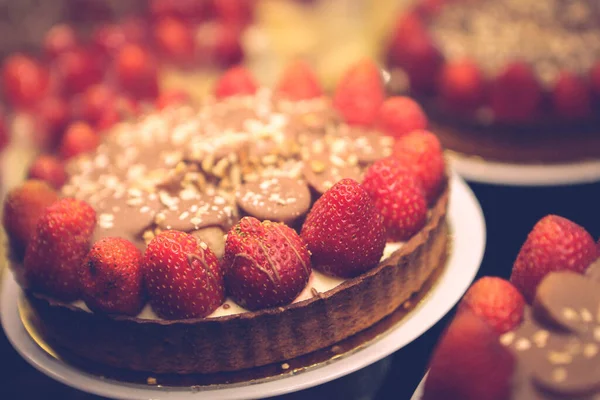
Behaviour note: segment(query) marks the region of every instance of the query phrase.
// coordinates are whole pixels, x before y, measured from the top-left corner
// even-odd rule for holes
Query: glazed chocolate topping
[[[586,75],[596,61],[600,59],[600,5],[597,1],[581,0],[463,0],[454,2],[442,8],[431,24],[431,31],[434,41],[448,60],[468,58],[474,61],[488,74],[495,75],[510,62],[521,61],[532,65],[541,81],[551,87],[561,69],[565,69],[577,74]]]
[[[309,188],[320,195],[344,177],[360,180],[365,168],[374,160],[391,154],[392,139],[374,131],[348,126],[341,122],[325,97],[296,103],[273,98],[270,91],[261,88],[255,96],[233,97],[218,101],[210,99],[196,109],[188,106],[167,109],[151,113],[136,121],[119,124],[109,133],[95,152],[78,157],[67,165],[70,178],[62,191],[62,195],[75,197],[88,201],[98,212],[98,221],[95,237],[121,236],[133,241],[141,248],[161,230],[173,229],[189,232],[198,232],[202,239],[220,249],[223,234],[245,214],[264,220],[270,220],[291,223],[305,215],[311,207],[312,197]]]
[[[520,367],[516,375],[514,399],[596,399],[600,394],[600,283],[582,275],[571,272],[555,272],[549,274],[538,287],[533,307],[526,312],[524,322],[516,330],[503,335],[502,342],[510,347],[519,360]]]

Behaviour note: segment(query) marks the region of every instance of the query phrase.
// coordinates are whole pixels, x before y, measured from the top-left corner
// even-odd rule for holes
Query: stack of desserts
[[[177,97],[134,120],[117,124],[102,134],[77,126],[70,127],[58,151],[67,168],[47,169],[10,192],[5,200],[3,222],[9,238],[12,269],[23,289],[41,334],[59,353],[71,354],[95,364],[126,370],[182,374],[236,371],[284,361],[330,346],[378,323],[425,287],[425,283],[444,266],[449,238],[446,218],[449,186],[440,142],[425,128],[428,122],[419,106],[407,96],[386,98],[379,66],[364,59],[345,72],[331,98],[324,95],[319,81],[305,62],[297,61],[286,69],[273,90],[259,86],[248,70],[237,66],[224,73],[216,83],[212,95],[195,108]]]

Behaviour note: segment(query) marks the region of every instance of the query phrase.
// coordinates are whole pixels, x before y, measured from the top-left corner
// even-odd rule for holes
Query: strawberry
[[[296,61],[287,66],[282,75],[277,85],[276,92],[283,97],[295,101],[310,99],[322,96],[323,90],[317,77],[308,64],[303,61]]]
[[[43,132],[46,136],[41,142],[41,147],[45,147],[52,148],[58,144],[71,117],[69,108],[66,101],[60,97],[56,96],[52,96],[44,99],[37,106],[35,112],[37,119],[36,123],[39,132]]]
[[[78,116],[94,127],[102,117],[106,109],[115,103],[115,91],[104,84],[94,84],[86,89],[82,95],[82,97],[78,103],[79,111]]]
[[[33,106],[46,96],[50,87],[49,71],[36,60],[29,56],[22,54],[15,54],[7,57],[4,62],[2,69],[2,86],[5,97],[13,106],[17,107],[28,108]]]
[[[159,89],[158,76],[158,69],[156,60],[148,50],[139,44],[129,43],[121,47],[114,62],[114,67],[117,80],[121,88],[133,96],[139,99],[155,98],[158,94]]]
[[[65,198],[56,202],[47,208],[39,218],[35,231],[26,249],[24,261],[25,276],[32,289],[65,301],[71,301],[79,298],[80,290],[78,272],[82,262],[89,250],[91,237],[95,227],[96,219],[96,213],[90,205],[80,200]]]
[[[476,110],[484,101],[486,92],[485,81],[484,77],[477,64],[470,60],[466,59],[446,64],[440,72],[439,85],[439,96],[444,108],[456,112],[469,114]]]
[[[67,129],[62,139],[59,151],[62,158],[67,159],[76,156],[76,155],[94,150],[98,146],[100,141],[99,137],[87,123],[83,122],[73,122]]]
[[[377,125],[386,133],[394,137],[398,138],[412,131],[427,128],[428,121],[426,116],[419,104],[409,97],[398,96],[386,99],[380,108],[378,114]]]
[[[511,352],[500,343],[498,334],[478,316],[468,310],[458,313],[443,335],[432,355],[429,368],[429,372],[424,387],[423,400],[504,400],[509,398],[515,365],[515,360]]]
[[[562,71],[559,76],[552,93],[552,102],[554,109],[559,116],[568,119],[572,119],[585,118],[591,115],[592,110],[591,105],[591,95],[589,85],[580,77],[575,75],[568,71]]]
[[[64,184],[67,178],[65,168],[61,160],[56,157],[49,155],[39,155],[34,161],[29,168],[28,173],[28,178],[33,179],[37,179],[45,181],[56,189],[60,189]]]
[[[333,99],[333,105],[341,115],[347,123],[354,125],[370,125],[375,121],[377,114],[385,96],[381,72],[378,66],[371,60],[365,59],[352,66],[343,76],[336,87]]]
[[[154,38],[157,48],[164,57],[175,62],[190,62],[193,55],[194,43],[193,36],[190,27],[177,18],[163,18],[156,22],[154,29]]]
[[[147,21],[141,18],[133,17],[128,17],[118,23],[112,23],[104,24],[95,29],[91,37],[92,46],[102,54],[111,57],[118,53],[123,46],[128,43],[134,43],[139,44],[143,43],[147,40],[148,30]]]
[[[438,196],[443,183],[445,166],[443,152],[441,145],[437,137],[429,131],[421,130],[414,131],[402,137],[395,142],[393,150],[393,157],[400,161],[404,166],[412,170],[420,180],[423,186],[428,203],[432,204]]]
[[[421,38],[427,36],[426,28],[421,13],[413,11],[409,12],[401,13],[392,32],[388,48],[388,53],[387,57],[393,66],[401,66],[406,63],[405,44]]]
[[[227,236],[223,261],[226,288],[238,304],[250,310],[255,310],[284,305],[292,302],[306,286],[311,272],[311,265],[310,256],[305,243],[294,230],[284,224],[267,221],[261,222],[253,217],[243,217],[238,224],[231,228]]]
[[[3,224],[10,240],[11,246],[19,259],[23,254],[28,243],[34,232],[39,218],[47,207],[58,200],[58,195],[54,189],[45,182],[38,180],[28,180],[18,187],[11,190],[7,195],[4,203]]]
[[[425,225],[427,214],[427,206],[422,185],[417,176],[409,169],[403,166],[398,160],[390,157],[376,161],[371,165],[364,175],[363,187],[373,200],[376,208],[382,215],[387,234],[388,241],[404,241],[409,239]]]
[[[111,237],[105,237],[94,244],[82,263],[78,271],[83,300],[90,309],[96,312],[112,314],[122,314],[135,316],[140,312],[144,303],[143,298],[143,278],[141,266],[142,255],[135,245],[123,238]]]
[[[62,54],[75,48],[78,43],[77,35],[73,27],[67,24],[59,24],[52,27],[45,35],[43,46],[45,55],[50,59],[53,59]]]
[[[514,264],[510,280],[521,292],[529,303],[533,301],[537,286],[547,273],[554,271],[567,270],[579,273],[583,273],[598,256],[598,252],[595,241],[584,228],[567,219],[554,215],[548,215],[540,220],[529,234],[525,242],[521,248]]]
[[[473,284],[465,294],[459,306],[461,310],[468,309],[483,319],[500,334],[504,333],[515,328],[522,322],[525,304],[525,300],[521,294],[509,281],[496,277],[483,277]]]
[[[496,78],[491,84],[490,91],[490,105],[495,118],[500,121],[511,122],[519,122],[528,120],[534,117],[540,108],[542,97],[542,90],[532,70],[527,64],[517,62],[507,66]]]
[[[246,68],[239,66],[233,67],[226,71],[215,84],[214,93],[217,98],[223,98],[238,95],[252,95],[257,91],[258,85],[250,72]]]
[[[352,277],[357,276],[377,266],[381,258],[386,241],[383,220],[374,203],[363,186],[351,179],[342,179],[320,197],[314,204],[306,218],[301,230],[301,237],[306,241],[308,248],[312,255],[312,261],[314,268],[331,275],[342,277]]]
[[[104,66],[100,59],[98,54],[89,49],[83,48],[76,48],[58,55],[54,63],[57,71],[62,80],[62,84],[68,96],[84,91],[89,86],[101,81],[104,73]]]
[[[188,103],[190,100],[189,94],[185,91],[179,90],[173,89],[175,90],[166,91],[160,94],[155,101],[155,105],[157,109],[161,110],[167,107],[172,106],[184,104]]]
[[[224,302],[225,294],[223,275],[216,256],[205,244],[189,234],[179,231],[169,230],[159,234],[149,243],[142,259],[142,269],[150,302],[157,315],[165,319],[182,319],[204,317],[210,314]]]
[[[210,10],[216,18],[229,24],[240,25],[245,25],[252,19],[253,13],[253,0],[210,0],[209,5]]]

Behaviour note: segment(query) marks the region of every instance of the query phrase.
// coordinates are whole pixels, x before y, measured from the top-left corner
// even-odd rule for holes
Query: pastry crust
[[[446,218],[450,186],[446,183],[444,189],[431,210],[427,225],[400,249],[374,269],[310,299],[283,307],[220,317],[171,321],[142,319],[120,316],[108,316],[87,312],[74,306],[31,292],[26,293],[44,338],[61,349],[88,360],[112,367],[157,373],[210,373],[240,370],[288,360],[332,345],[373,325],[391,313],[422,288],[433,272],[442,267],[446,256],[449,234]]]

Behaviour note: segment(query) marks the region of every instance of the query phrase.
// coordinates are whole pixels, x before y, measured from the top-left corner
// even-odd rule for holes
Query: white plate
[[[451,152],[449,158],[452,166],[456,172],[468,181],[492,184],[516,186],[554,186],[600,182],[600,160],[594,160],[582,162],[559,164],[523,164],[505,163],[488,161],[474,157],[466,156]]]
[[[224,400],[228,399],[263,398],[298,391],[336,379],[367,366],[380,360],[408,344],[422,334],[446,314],[462,296],[476,275],[483,256],[485,245],[485,223],[481,209],[475,197],[463,180],[455,174],[452,179],[452,188],[449,207],[449,220],[453,238],[451,253],[448,259],[447,267],[432,290],[419,306],[403,319],[401,324],[367,347],[323,366],[279,379],[245,386],[229,387],[225,386],[194,393],[188,388],[170,388],[128,384],[100,378],[77,369],[50,356],[35,343],[26,332],[19,316],[17,301],[22,292],[9,271],[5,270],[0,314],[2,325],[10,342],[23,357],[37,369],[60,382],[97,395],[122,399],[158,399],[173,400],[195,398]]]
[[[425,374],[425,375],[422,380],[421,380],[412,397],[411,396],[411,400],[421,400],[423,396],[424,387],[427,376],[427,374]]]

